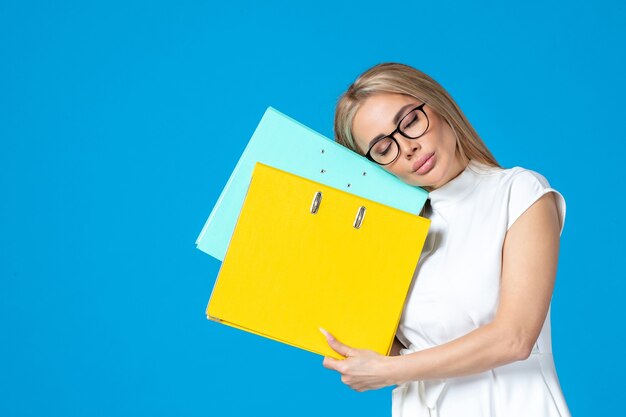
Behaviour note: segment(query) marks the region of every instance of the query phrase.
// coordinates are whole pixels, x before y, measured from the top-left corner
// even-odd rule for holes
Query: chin
[[[428,177],[428,187],[438,188],[444,185],[444,181],[446,176],[446,173],[449,168],[449,164],[447,164],[447,161],[442,161],[438,160],[436,164],[430,172],[425,175]]]
[[[403,181],[408,184],[413,186],[417,186],[423,188],[432,188],[433,186],[431,181],[426,182],[417,180],[413,177],[408,177],[410,178],[402,178]]]
[[[422,176],[421,187],[428,187],[433,189],[435,188],[439,188],[442,179],[442,175],[438,172],[437,165],[430,171],[426,175]]]

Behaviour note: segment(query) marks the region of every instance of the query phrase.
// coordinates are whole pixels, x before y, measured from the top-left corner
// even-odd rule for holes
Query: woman
[[[501,168],[451,97],[437,82],[422,72],[403,64],[387,63],[375,66],[359,76],[338,101],[335,118],[336,141],[379,164],[408,184],[422,187],[430,193],[422,215],[431,219],[430,230],[408,295],[390,356],[346,345],[321,328],[330,346],[347,359],[324,358],[324,367],[340,372],[342,381],[358,392],[397,384],[392,393],[392,413],[394,417],[441,416],[493,416],[512,417],[570,416],[558,381],[551,352],[549,309],[556,273],[560,238],[565,216],[565,200],[540,174],[520,167],[509,169]]]

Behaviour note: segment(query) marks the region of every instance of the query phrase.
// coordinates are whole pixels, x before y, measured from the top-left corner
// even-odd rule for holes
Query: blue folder
[[[196,241],[197,248],[219,260],[223,260],[229,244],[248,188],[255,163],[260,162],[311,180],[414,214],[419,214],[429,194],[422,188],[406,184],[376,164],[272,108],[268,107],[232,173]]]

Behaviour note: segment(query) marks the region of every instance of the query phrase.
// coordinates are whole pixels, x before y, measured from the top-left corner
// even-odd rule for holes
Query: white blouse
[[[443,186],[431,192],[423,215],[431,219],[431,226],[407,298],[396,336],[407,348],[401,350],[399,354],[407,354],[446,343],[492,321],[498,307],[502,260],[502,251],[505,234],[519,216],[544,194],[554,191],[563,231],[566,207],[564,197],[549,185],[548,181],[536,172],[519,167],[508,169],[491,167],[471,160],[467,167],[456,177]],[[570,416],[558,380],[551,351],[550,316],[549,312],[530,357],[474,375],[437,380],[415,381],[399,385],[392,392],[392,417],[420,417],[424,416],[457,417],[517,417]]]

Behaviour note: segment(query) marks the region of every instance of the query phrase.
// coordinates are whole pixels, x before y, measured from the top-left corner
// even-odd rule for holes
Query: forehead
[[[394,123],[394,118],[401,108],[410,103],[416,103],[419,101],[413,97],[404,94],[380,93],[369,97],[361,103],[354,117],[352,125],[352,134],[358,146],[365,152],[369,147],[369,143],[372,139],[381,134],[387,134],[394,130],[397,123]]]

